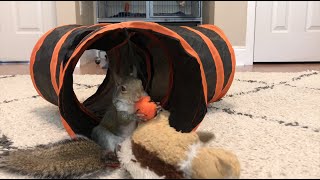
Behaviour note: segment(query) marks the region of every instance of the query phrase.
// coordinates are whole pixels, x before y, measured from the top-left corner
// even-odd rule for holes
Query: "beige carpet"
[[[237,72],[229,93],[220,101],[210,105],[207,115],[201,124],[198,130],[214,132],[215,140],[211,142],[210,146],[216,146],[231,150],[238,155],[241,165],[241,178],[320,178],[320,72],[313,71],[296,73],[267,73]],[[14,147],[23,148],[57,141],[68,137],[60,122],[58,109],[37,95],[29,76],[18,75],[14,76],[0,76],[0,139],[3,135],[2,141],[7,138],[12,144],[6,143],[0,147],[0,151]],[[93,94],[104,77],[97,75],[74,75],[75,83],[74,87],[79,99],[83,100]],[[128,174],[123,168],[100,176],[97,178],[129,178]],[[27,178],[14,174],[10,174],[0,171],[0,178]],[[133,168],[127,167],[129,172],[131,171],[133,177],[143,177]]]

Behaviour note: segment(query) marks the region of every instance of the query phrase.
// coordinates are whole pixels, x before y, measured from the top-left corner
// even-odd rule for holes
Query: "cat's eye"
[[[121,87],[121,91],[124,92],[126,92],[127,91],[126,86],[122,85]]]

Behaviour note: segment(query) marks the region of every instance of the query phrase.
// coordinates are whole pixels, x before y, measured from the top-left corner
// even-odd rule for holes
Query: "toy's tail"
[[[4,153],[0,157],[0,169],[23,175],[28,175],[41,178],[71,178],[82,177],[96,173],[105,168],[105,165],[102,157],[103,153],[102,149],[94,142],[86,138],[81,137],[76,140],[64,140],[57,143],[46,145],[41,145],[31,149],[20,149]]]

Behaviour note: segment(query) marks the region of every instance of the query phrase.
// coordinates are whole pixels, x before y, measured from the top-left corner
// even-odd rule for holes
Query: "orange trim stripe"
[[[58,60],[58,56],[61,48],[65,41],[72,32],[76,30],[87,26],[81,26],[70,30],[64,35],[61,38],[58,42],[54,49],[52,57],[50,64],[50,68],[51,80],[52,84],[57,95],[59,94],[59,90],[57,81],[56,80],[56,73]],[[89,28],[97,26],[102,26],[109,25],[109,23],[100,23],[102,24],[97,24],[89,26],[86,27]]]
[[[228,81],[225,88],[222,91],[218,98],[218,99],[222,98],[226,94],[230,87],[232,83],[234,78],[235,70],[236,63],[234,50],[230,42],[226,36],[221,29],[216,26],[209,24],[204,24],[199,26],[213,31],[217,33],[226,43],[230,52],[232,64],[232,71]]]
[[[100,122],[99,118],[88,109],[81,103],[80,102],[77,98],[75,94],[75,93],[73,94],[76,102],[82,111],[84,112],[89,116],[95,121],[99,123]]]
[[[183,47],[187,53],[195,58],[200,66],[200,70],[202,79],[202,84],[204,91],[205,101],[207,104],[207,84],[206,80],[202,63],[198,55],[190,45],[179,35],[175,32],[158,24],[149,22],[142,22],[128,21],[130,22],[125,22],[117,24],[112,24],[108,26],[107,26],[93,34],[87,39],[80,44],[78,46],[73,53],[70,58],[71,59],[77,59],[71,64],[73,69],[75,68],[76,63],[81,55],[86,49],[88,47],[93,43],[92,39],[97,38],[103,35],[105,32],[121,28],[137,28],[141,29],[150,30],[178,39]],[[64,77],[66,70],[69,66],[71,62],[72,61],[69,61],[63,71],[61,78],[64,79]],[[64,81],[60,81],[60,87],[62,86],[63,82]]]
[[[99,119],[81,103],[79,101],[76,97],[75,100],[76,98],[76,102],[82,111],[84,112],[94,120],[97,122],[99,122]],[[61,82],[62,80],[61,75],[63,71],[64,67],[63,69],[63,63],[60,64],[59,81]],[[56,86],[57,89],[58,87],[57,95],[59,95],[60,91],[60,87],[62,86]],[[66,35],[71,33],[71,32],[76,29],[72,29],[72,30],[69,31]],[[54,67],[58,65],[55,63],[57,65],[53,66],[55,72],[54,75],[56,72],[56,68]],[[58,50],[60,50],[60,49],[62,45],[62,43],[59,48],[58,46]],[[59,58],[57,57],[56,56],[54,60],[56,60]],[[89,26],[91,27],[98,26],[96,25],[92,25],[94,26]],[[77,29],[85,26],[82,26],[80,27],[75,28]],[[54,81],[55,79],[55,78],[54,76]],[[57,85],[57,82],[55,81],[56,83]],[[102,24],[97,24],[100,25]],[[51,75],[53,75],[52,73]],[[67,36],[66,37],[67,39]]]
[[[211,103],[217,100],[222,91],[223,87],[224,79],[224,73],[223,64],[219,53],[215,46],[209,38],[199,31],[194,29],[190,27],[184,26],[180,26],[187,29],[197,34],[204,40],[208,47],[210,51],[212,58],[213,58],[216,69],[216,84],[215,93],[211,100],[208,102]]]
[[[201,123],[200,123],[194,128],[193,128],[191,132],[195,132],[197,130]]]
[[[63,63],[60,64],[60,72],[59,72],[59,82],[61,82],[62,78],[61,78],[61,75],[63,73]],[[61,86],[58,87],[59,90],[58,90],[58,96],[60,92],[60,88],[61,88]],[[60,84],[60,83],[59,83]]]
[[[88,110],[87,111],[87,107],[86,109],[83,104],[79,102],[80,101],[76,98],[75,97],[76,101],[76,102],[79,106],[82,111],[83,111],[89,116],[96,121],[99,122],[99,119]],[[61,75],[63,72],[63,63],[61,63],[60,66],[59,81],[61,82],[62,80]],[[59,95],[60,91],[61,86],[59,86],[59,92],[58,90],[59,94],[58,92]],[[58,99],[58,103],[60,103],[59,101],[59,97]]]
[[[52,57],[50,64],[51,84],[52,83],[54,89],[57,95],[59,94],[59,90],[58,85],[56,79],[56,73],[58,60],[58,56],[61,48],[64,43],[71,33],[76,30],[80,28],[82,28],[86,26],[81,26],[70,30],[64,35],[61,38],[56,45],[53,52]]]
[[[128,42],[130,39],[134,34],[135,33],[130,33],[126,39],[122,42],[116,46],[109,50],[110,51],[114,49],[118,49],[123,46],[127,43],[128,43]]]
[[[63,26],[59,26],[48,31],[39,39],[35,45],[31,54],[30,60],[30,64],[29,69],[32,82],[37,92],[42,98],[46,99],[42,94],[38,88],[35,81],[34,76],[34,64],[36,59],[36,55],[43,43],[47,36],[52,33],[55,29],[65,26],[68,26],[66,25],[61,25]]]
[[[62,123],[67,132],[72,139],[75,139],[76,137],[76,135],[69,125],[66,121],[62,116],[60,116],[61,118]]]

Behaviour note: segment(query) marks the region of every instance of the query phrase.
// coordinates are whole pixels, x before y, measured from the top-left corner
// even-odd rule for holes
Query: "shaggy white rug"
[[[320,74],[317,70],[295,73],[271,73],[237,72],[233,83],[227,95],[221,100],[208,106],[208,113],[199,127],[200,131],[209,131],[215,134],[215,139],[209,145],[213,147],[222,147],[232,151],[238,156],[241,166],[241,178],[320,178]],[[68,137],[60,121],[58,108],[38,96],[28,75],[0,76],[0,138],[6,139],[10,142],[0,146],[0,151],[14,147],[22,148],[59,141]],[[79,99],[83,100],[93,94],[103,79],[104,75],[74,75],[75,82],[74,89]],[[143,172],[136,166],[126,163],[123,168],[101,175],[96,178],[106,178],[157,177],[151,172],[147,173]],[[0,178],[30,178],[0,171]],[[129,156],[121,158],[124,162],[129,159],[130,149],[122,150]]]

